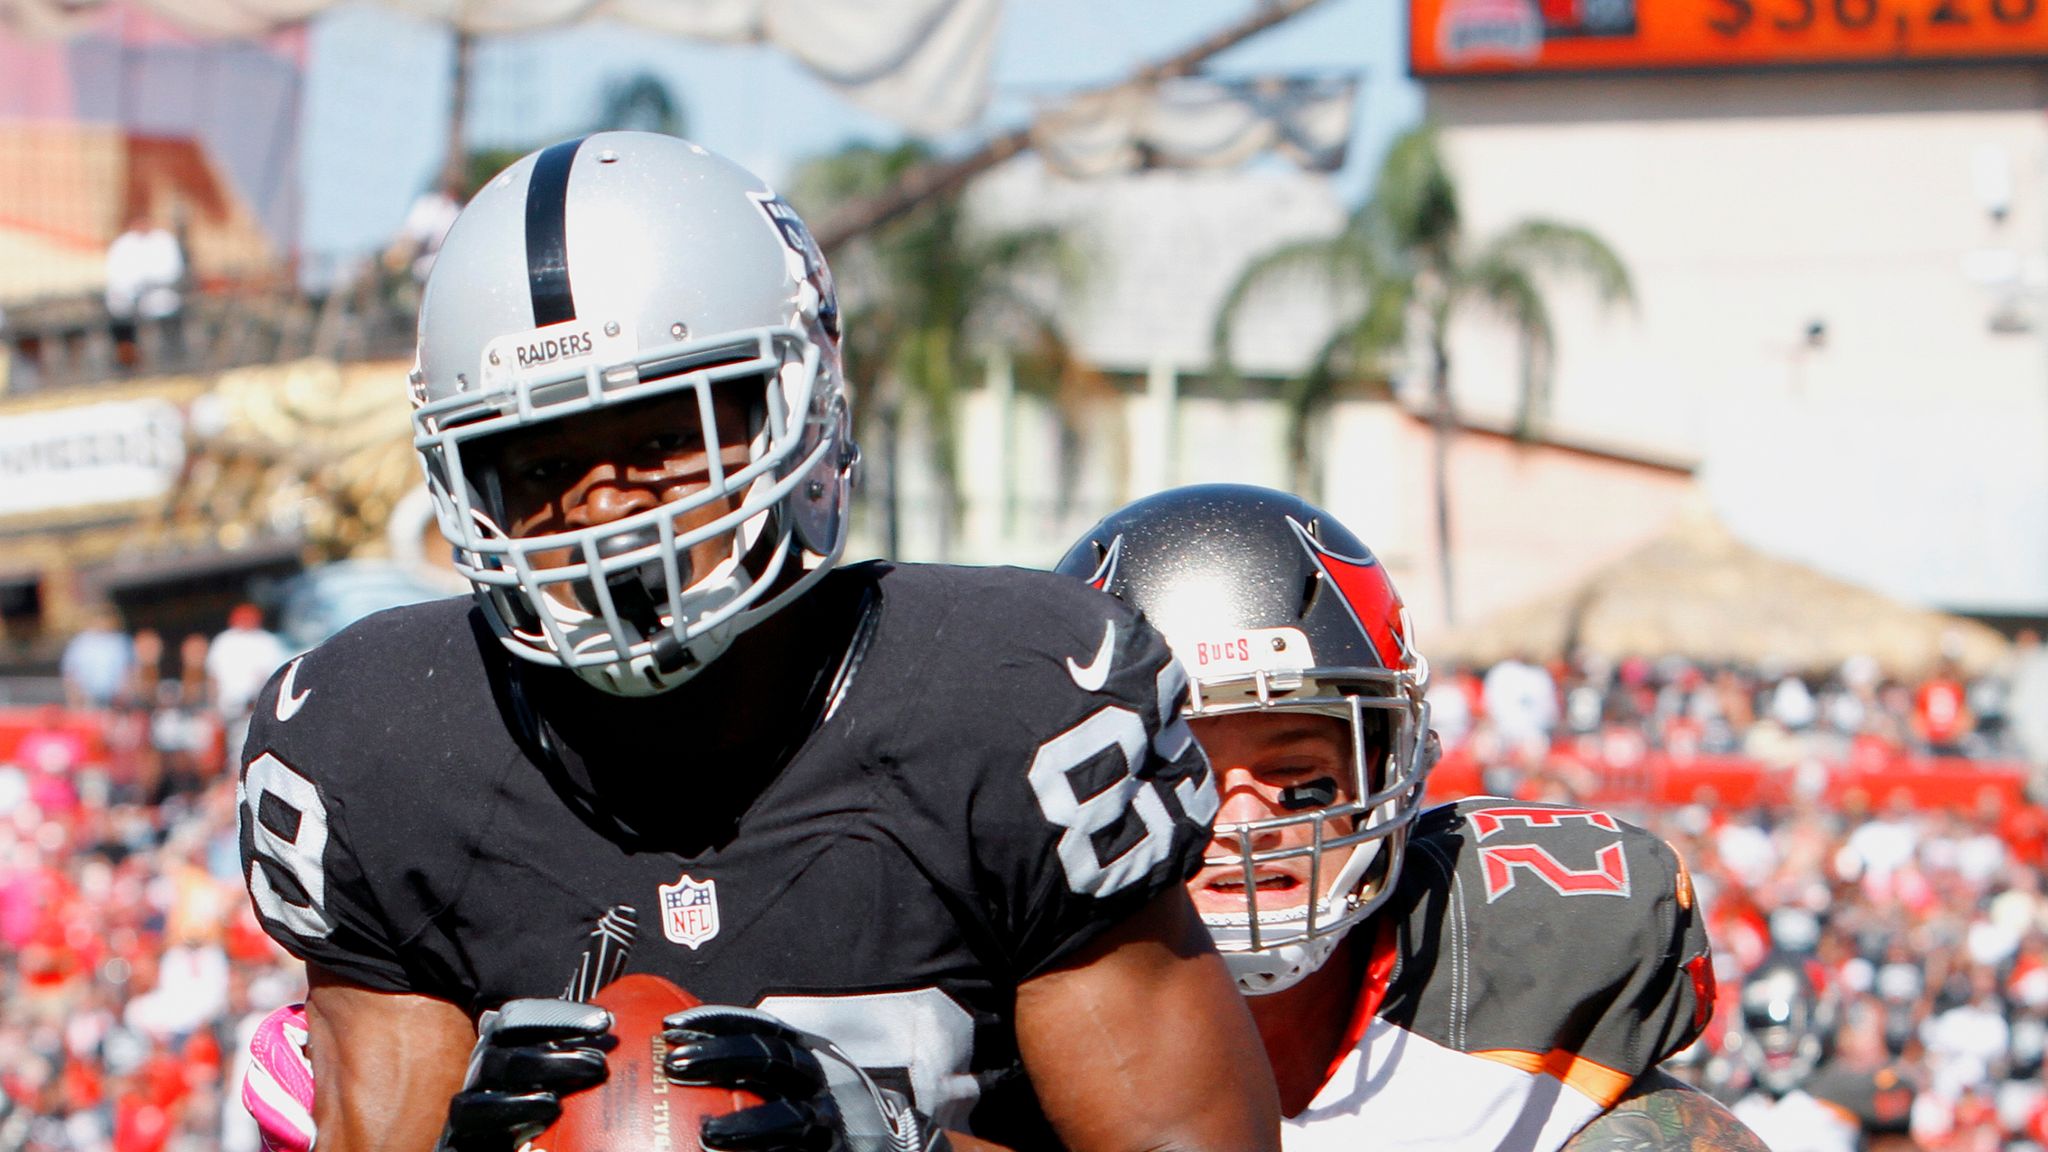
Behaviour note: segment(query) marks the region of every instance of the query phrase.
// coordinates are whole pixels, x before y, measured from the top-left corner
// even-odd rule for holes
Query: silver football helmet
[[[1423,696],[1429,667],[1412,646],[1406,611],[1384,570],[1364,544],[1327,513],[1287,493],[1239,485],[1201,485],[1172,490],[1137,501],[1105,518],[1070,550],[1057,567],[1131,603],[1160,629],[1191,679],[1190,718],[1291,711],[1333,716],[1348,726],[1349,794],[1291,806],[1287,814],[1246,822],[1218,822],[1205,870],[1228,870],[1229,889],[1242,893],[1242,910],[1202,912],[1217,946],[1246,994],[1275,993],[1293,985],[1325,963],[1347,931],[1378,908],[1393,891],[1406,841],[1437,753]],[[1261,890],[1261,875],[1306,860],[1306,893],[1285,903]]]
[[[1782,1097],[1806,1082],[1826,1057],[1831,1046],[1834,1026],[1834,1000],[1816,988],[1800,958],[1775,955],[1768,957],[1744,983],[1740,994],[1741,1020],[1740,1051],[1755,1081],[1774,1097]]]
[[[740,632],[787,604],[830,568],[842,551],[855,450],[841,380],[837,308],[830,271],[802,221],[761,180],[732,162],[685,140],[644,132],[604,132],[548,147],[516,161],[477,193],[450,230],[423,292],[412,386],[414,438],[441,529],[503,644],[522,659],[561,665],[616,695],[646,695],[673,688],[717,657]],[[659,436],[681,428],[705,441],[703,485],[610,522],[521,534],[507,512],[504,444],[577,434],[578,421],[610,419]],[[714,415],[714,395],[729,408],[736,392],[746,413],[744,434]]]

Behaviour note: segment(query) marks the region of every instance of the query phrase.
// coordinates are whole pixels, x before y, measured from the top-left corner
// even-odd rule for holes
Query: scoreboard
[[[1410,57],[1412,73],[1423,78],[1516,73],[1699,70],[1917,61],[2048,60],[2048,0],[1409,0]]]

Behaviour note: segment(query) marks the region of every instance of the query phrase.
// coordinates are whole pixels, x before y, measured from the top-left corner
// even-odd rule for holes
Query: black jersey
[[[1287,1121],[1288,1152],[1335,1152],[1367,1146],[1516,1148],[1550,1152],[1622,1097],[1636,1079],[1698,1036],[1712,1012],[1713,986],[1707,937],[1683,864],[1662,838],[1596,810],[1482,797],[1434,807],[1417,818],[1393,896],[1358,932],[1362,986],[1345,1046],[1311,1105]]]
[[[474,1014],[514,996],[562,996],[607,911],[622,904],[637,912],[626,970],[662,974],[706,1002],[753,1005],[829,1037],[944,1123],[1027,1144],[1046,1137],[1010,1028],[1015,989],[1196,870],[1216,803],[1213,777],[1180,716],[1185,681],[1158,634],[1119,602],[1064,577],[1014,570],[872,565],[835,571],[813,596],[860,590],[863,617],[813,729],[793,719],[784,767],[693,760],[686,685],[668,695],[629,701],[570,686],[567,672],[519,668],[461,599],[397,609],[369,617],[281,670],[259,699],[244,756],[242,808],[244,871],[264,927],[292,953],[370,988],[442,997]],[[707,822],[690,798],[734,779],[767,780],[744,808]],[[669,781],[621,810],[601,782],[622,777]],[[608,739],[561,739],[599,727]]]
[[[1594,1097],[1611,1106],[1631,1081],[1694,1040],[1710,1020],[1715,993],[1708,937],[1684,864],[1662,837],[1596,809],[1480,796],[1433,808],[1418,818],[1395,895],[1380,915],[1399,922],[1405,958],[1392,975],[1380,1014],[1463,1051],[1493,1053],[1506,1063],[1540,1058],[1547,1066],[1565,1060]]]

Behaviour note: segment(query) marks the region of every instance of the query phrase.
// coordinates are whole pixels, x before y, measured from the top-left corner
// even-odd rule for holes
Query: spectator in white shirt
[[[2017,637],[2011,665],[2011,677],[2005,705],[2013,740],[2033,770],[2033,789],[2036,801],[2048,795],[2048,647],[2044,647],[2037,633],[2023,629]]]
[[[421,193],[410,206],[397,236],[385,254],[386,265],[394,270],[406,269],[416,285],[424,283],[445,237],[461,210],[462,203],[453,192],[444,188],[434,188]]]
[[[1446,748],[1454,748],[1460,745],[1471,729],[1473,720],[1469,700],[1460,681],[1462,677],[1452,674],[1432,678],[1426,692],[1426,698],[1430,706],[1431,729],[1435,730]]]
[[[158,327],[172,343],[177,339],[175,322],[183,305],[180,290],[186,271],[183,248],[174,232],[138,215],[110,245],[105,257],[105,299],[121,363],[132,367],[139,363],[141,327],[146,324]]]
[[[1487,672],[1482,685],[1482,697],[1486,713],[1502,740],[1510,746],[1540,752],[1548,748],[1550,733],[1557,723],[1559,708],[1556,685],[1550,673],[1538,664],[1515,657],[1497,663]]]
[[[1997,1075],[2002,1074],[2010,1040],[2010,1028],[1996,995],[1997,981],[1995,973],[1987,967],[1975,966],[1970,971],[1971,995],[1969,1001],[1929,1018],[1920,1031],[1933,1075],[1935,1092],[1949,1099],[1957,1099],[1967,1088],[1989,1089]]]
[[[250,710],[270,675],[290,657],[290,651],[281,638],[263,627],[261,611],[253,604],[244,603],[231,610],[228,629],[213,639],[205,656],[205,668],[214,704],[225,726],[229,761],[237,764]]]
[[[1789,674],[1778,681],[1772,692],[1769,716],[1790,731],[1802,731],[1812,725],[1818,717],[1818,706],[1810,690],[1802,678]]]
[[[182,304],[178,288],[185,274],[185,262],[181,246],[173,231],[137,216],[107,249],[105,300],[109,313],[119,320],[162,319],[176,314]]]
[[[228,1008],[229,962],[223,950],[218,944],[180,941],[166,948],[157,965],[157,986],[129,1000],[123,1021],[136,1030],[161,1038],[181,1038],[217,1019]]]
[[[1838,875],[1846,879],[1857,879],[1878,889],[1888,884],[1893,873],[1913,859],[1918,850],[1922,834],[1920,825],[1911,812],[1900,805],[1884,817],[1867,820],[1855,828],[1838,854],[1835,867]]]

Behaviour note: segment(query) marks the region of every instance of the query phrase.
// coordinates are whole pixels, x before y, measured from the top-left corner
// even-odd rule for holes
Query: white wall
[[[1573,436],[1696,459],[1718,510],[1748,541],[1911,600],[1973,610],[2048,612],[2048,378],[2043,355],[2044,197],[2048,197],[2048,83],[2037,69],[2005,66],[1711,76],[1554,78],[1437,84],[1429,93],[1430,115],[1442,125],[1472,234],[1480,239],[1518,217],[1546,216],[1590,225],[1618,249],[1635,277],[1639,308],[1605,315],[1582,294],[1559,293],[1555,428]],[[1498,323],[1480,317],[1461,326],[1453,343],[1461,397],[1478,414],[1507,415],[1515,388],[1515,346]],[[2032,318],[2030,331],[1997,331],[1993,319]],[[1824,324],[1824,342],[1808,343],[1807,328]]]
[[[1092,363],[1115,371],[1143,372],[1162,361],[1186,372],[1203,372],[1211,365],[1211,323],[1223,294],[1248,260],[1290,239],[1335,234],[1344,217],[1344,207],[1328,179],[1287,169],[1240,172],[1158,172],[1092,181],[1062,180],[1029,158],[1008,164],[976,185],[971,203],[976,216],[998,227],[1054,222],[1066,229],[1084,260],[1082,283],[1060,308],[1069,336]],[[1321,286],[1307,284],[1276,292],[1246,310],[1235,355],[1246,372],[1291,372],[1325,336],[1332,314]]]

